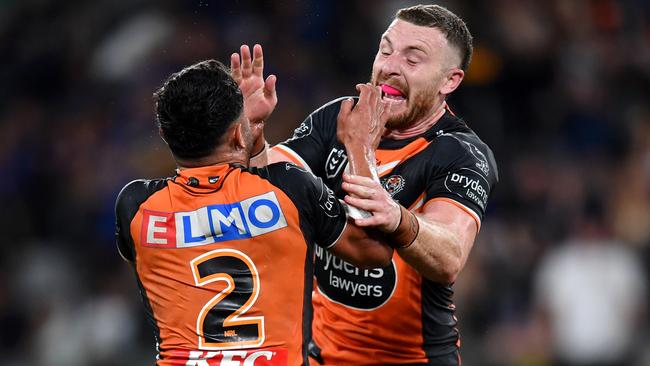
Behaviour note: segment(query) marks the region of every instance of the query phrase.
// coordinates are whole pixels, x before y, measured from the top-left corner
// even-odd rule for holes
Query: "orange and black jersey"
[[[452,298],[453,287],[425,279],[395,253],[391,265],[383,269],[361,270],[317,248],[315,267],[317,290],[314,295],[314,320],[313,335],[316,345],[322,349],[321,355],[325,363],[364,365],[418,363],[455,364],[441,361],[440,357],[451,360],[456,358],[447,356],[457,352],[459,340]],[[376,152],[378,174],[384,187],[398,203],[419,213],[430,201],[441,200],[454,204],[472,216],[479,227],[491,192],[498,179],[497,167],[492,152],[463,121],[447,110],[441,119],[422,135],[404,140],[382,139]],[[294,132],[294,136],[273,149],[322,178],[340,198],[345,194],[341,188],[342,172],[346,169],[347,159],[344,147],[336,138],[336,122],[342,98],[327,104],[312,113]]]
[[[311,333],[311,295],[313,284],[313,242],[320,248],[327,248],[335,244],[347,224],[343,207],[321,180],[290,163],[278,163],[260,169],[229,165],[220,165],[180,170],[175,177],[165,179],[133,181],[122,189],[116,201],[116,235],[119,252],[127,260],[133,262],[147,315],[155,328],[158,345],[158,365],[246,364],[263,365],[306,365],[307,344]]]

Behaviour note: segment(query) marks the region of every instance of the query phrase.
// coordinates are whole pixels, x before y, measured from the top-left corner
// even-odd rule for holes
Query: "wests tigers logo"
[[[405,184],[405,180],[402,176],[398,175],[393,175],[387,178],[382,179],[382,185],[385,190],[393,197],[398,193],[404,189]]]

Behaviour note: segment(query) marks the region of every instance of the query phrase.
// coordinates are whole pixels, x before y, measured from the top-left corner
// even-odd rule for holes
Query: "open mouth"
[[[406,100],[404,93],[398,89],[392,86],[385,84],[381,84],[382,96],[382,100],[395,103],[402,102]]]

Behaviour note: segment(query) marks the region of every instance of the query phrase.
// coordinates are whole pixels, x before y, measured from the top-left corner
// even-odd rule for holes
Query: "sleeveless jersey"
[[[172,178],[153,180],[137,180],[125,185],[116,202],[117,242],[120,255],[133,263],[146,312],[155,328],[158,348],[157,365],[308,365],[307,348],[311,330],[311,297],[313,282],[314,242],[322,249],[335,245],[347,222],[343,207],[321,180],[290,163],[278,163],[259,169],[246,169],[240,166],[220,165],[180,170]]]
[[[453,365],[458,363],[457,357],[448,357],[458,351],[459,337],[452,298],[453,292],[452,286],[434,282],[422,277],[395,252],[391,265],[383,269],[361,270],[323,250],[316,254],[315,271],[317,286],[314,296],[313,350],[319,350],[324,364],[349,365],[424,364]],[[441,119],[422,135],[404,140],[382,139],[376,152],[378,173],[383,186],[398,203],[415,212],[420,212],[429,202],[440,200],[454,204],[472,216],[480,227],[490,193],[499,178],[492,152],[465,123],[447,110]],[[345,97],[329,103],[312,113],[294,132],[293,137],[274,148],[291,160],[323,178],[340,198],[345,194],[341,189],[342,173],[346,168],[347,160],[344,147],[336,138],[336,121],[341,102]]]

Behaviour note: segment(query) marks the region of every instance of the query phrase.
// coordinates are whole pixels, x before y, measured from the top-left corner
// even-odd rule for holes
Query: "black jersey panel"
[[[343,206],[334,195],[333,191],[328,188],[320,178],[291,163],[283,162],[269,165],[263,168],[251,168],[250,172],[268,180],[272,184],[282,190],[291,200],[299,211],[302,230],[309,242],[314,242],[318,245],[327,248],[333,245],[340,236],[345,227],[347,217]]]
[[[350,97],[343,97],[332,101],[322,106],[310,114],[294,132],[293,137],[281,143],[300,155],[304,161],[308,164],[312,172],[319,177],[324,177],[324,172],[325,162],[330,146],[336,139],[336,121],[340,108],[341,102]]]
[[[134,243],[130,231],[130,225],[140,206],[144,202],[153,194],[167,186],[168,179],[147,180],[142,179],[135,180],[127,184],[120,192],[117,198],[115,207],[116,229],[115,233],[117,246],[119,252],[124,259],[131,261],[135,261],[135,254]]]
[[[474,211],[481,220],[484,216],[489,197],[498,180],[498,173],[493,155],[489,148],[476,137],[476,135],[471,132],[458,132],[441,133],[432,146],[431,157],[435,162],[436,169],[430,170],[427,182],[425,201],[439,197],[445,197],[455,200]]]
[[[437,283],[423,278],[422,287],[422,316],[423,348],[428,357],[435,357],[448,354],[455,351],[457,342],[459,338],[458,330],[456,329],[457,321],[454,315],[455,309],[452,299],[453,295],[453,290],[451,286]]]

